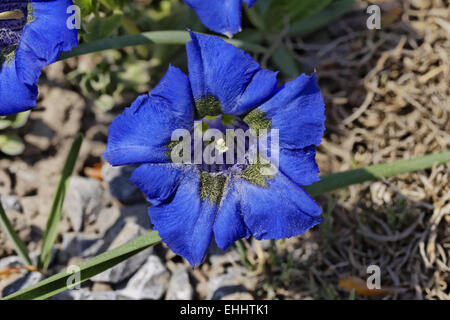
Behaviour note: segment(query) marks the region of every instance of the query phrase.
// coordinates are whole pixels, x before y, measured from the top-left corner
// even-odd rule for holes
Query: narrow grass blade
[[[162,44],[183,45],[191,40],[189,33],[186,31],[155,31],[151,32],[147,32],[135,35],[128,35],[104,39],[94,41],[82,44],[76,47],[71,51],[62,53],[59,60],[62,60],[78,56],[102,51],[112,49],[121,49],[126,47],[143,45],[146,44]],[[259,45],[245,42],[240,40],[232,39],[223,39],[239,48],[256,53],[263,53],[267,51],[267,49]]]
[[[83,137],[80,133],[75,138],[68,155],[55,193],[48,219],[46,229],[44,234],[40,258],[38,267],[43,270],[46,270],[50,262],[51,254],[57,235],[59,223],[61,219],[63,204],[67,190],[81,146]]]
[[[70,288],[89,279],[94,276],[116,265],[137,254],[148,247],[158,244],[161,240],[156,231],[152,231],[140,237],[130,241],[125,244],[91,259],[79,265],[78,268],[71,268],[71,270],[77,270],[79,278],[74,276],[74,273],[67,270],[53,276],[31,287],[13,294],[4,298],[4,300],[41,300],[46,299]],[[72,279],[78,280],[72,283]]]
[[[22,258],[25,265],[32,265],[32,262],[29,256],[28,251],[25,245],[21,240],[18,235],[13,228],[12,224],[10,222],[7,217],[1,202],[0,203],[0,225],[1,229],[5,232],[8,237],[13,244],[16,251],[18,255]]]
[[[397,175],[421,170],[429,168],[436,164],[441,164],[450,162],[450,151],[446,151],[441,153],[433,154],[406,160],[401,160],[393,162],[369,166],[365,168],[330,174],[322,176],[320,181],[306,187],[305,190],[314,196],[333,191],[340,188],[346,187],[350,185],[362,183],[368,181],[378,180],[384,178],[391,177]]]
[[[355,294],[356,296],[355,292],[355,288],[352,288],[352,289],[349,295],[349,300],[355,300]]]

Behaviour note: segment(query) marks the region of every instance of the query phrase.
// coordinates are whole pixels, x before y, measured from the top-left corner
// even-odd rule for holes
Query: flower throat
[[[29,18],[29,0],[2,0],[0,4],[0,65],[14,58],[15,52],[19,43],[22,32]]]

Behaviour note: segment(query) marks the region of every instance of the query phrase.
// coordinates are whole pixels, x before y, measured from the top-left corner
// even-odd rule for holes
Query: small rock
[[[34,119],[30,116],[29,125],[29,129],[24,139],[27,143],[34,146],[41,151],[47,151],[50,147],[52,143],[52,139],[55,137],[56,133],[53,129],[40,119]]]
[[[0,259],[0,269],[8,268],[12,268],[22,266],[24,262],[23,261],[19,256],[11,256],[7,257]]]
[[[62,242],[58,256],[58,262],[61,264],[66,264],[69,259],[73,257],[79,257],[86,258],[94,256],[99,252],[104,243],[104,241],[97,236],[92,234],[76,233],[67,233],[63,235]]]
[[[211,278],[208,284],[208,291],[207,300],[219,300],[231,294],[239,292],[247,292],[245,288],[238,282],[238,276],[235,274],[227,273]]]
[[[125,288],[121,292],[123,295],[131,298],[140,300],[145,299],[158,300],[162,298],[167,289],[169,278],[169,273],[158,257],[154,255],[148,257],[146,262],[139,270],[129,281]]]
[[[252,243],[252,247],[256,252],[258,248],[258,246],[262,247],[260,248],[265,251],[268,250],[271,244],[271,240],[257,240],[254,238],[252,238],[251,245]]]
[[[10,191],[11,193],[11,185],[12,185],[10,177],[6,170],[0,170],[0,194],[8,194]]]
[[[126,300],[127,298],[122,296],[118,293],[113,291],[99,291],[95,292],[84,288],[76,290],[67,290],[57,295],[52,297],[51,300]]]
[[[92,278],[92,281],[97,282],[104,282],[116,284],[126,279],[136,272],[143,264],[147,259],[147,258],[153,251],[153,247],[150,247],[117,265]],[[110,250],[119,246],[141,235],[146,232],[142,227],[134,223],[127,223],[120,232],[107,250]]]
[[[427,9],[432,5],[432,1],[430,0],[411,0],[411,4],[417,8],[422,10]]]
[[[36,190],[36,175],[30,168],[23,164],[16,164],[17,168],[13,167],[11,171],[15,173],[16,183],[15,188],[15,193],[20,197],[24,196]]]
[[[145,199],[142,193],[129,179],[136,167],[134,166],[126,166],[114,167],[107,163],[102,165],[102,173],[104,181],[108,184],[110,191],[111,195],[123,203],[129,203],[144,202]]]
[[[95,283],[94,283],[91,289],[94,292],[101,292],[110,291],[114,290],[112,288],[109,284],[97,282]]]
[[[34,265],[38,265],[38,264],[40,257],[40,251],[34,251],[29,253],[29,256],[33,264]],[[49,261],[49,266],[51,266],[55,260],[56,257],[59,251],[57,248],[53,248],[51,252],[50,263]]]
[[[211,241],[211,243],[208,249],[208,251],[207,256],[212,266],[216,266],[221,265],[224,263],[230,263],[230,260],[231,261],[235,262],[240,261],[240,256],[237,250],[233,250],[227,249],[229,250],[224,251],[218,247],[215,241]]]
[[[166,296],[166,300],[192,300],[193,296],[193,289],[190,283],[189,278],[188,272],[184,266],[181,266],[176,269],[171,278],[169,284]]]
[[[96,232],[97,230],[100,235],[105,235],[108,230],[117,222],[120,217],[120,210],[116,207],[111,207],[107,208],[102,208],[100,212],[99,213],[98,218],[95,224]]]
[[[42,280],[43,279],[43,275],[41,273],[37,272],[31,272],[24,275],[24,276],[5,287],[2,292],[2,296],[4,297],[13,293],[27,288],[36,284]]]
[[[22,207],[20,203],[18,198],[15,196],[7,195],[3,195],[5,196],[0,196],[0,200],[5,211],[13,210],[14,211],[18,212],[22,212]]]
[[[121,208],[120,213],[122,219],[126,222],[132,222],[137,224],[146,230],[151,230],[151,222],[148,213],[148,204],[138,204],[136,205],[126,206]]]
[[[102,195],[103,193],[101,184],[98,180],[81,177],[73,177],[71,179],[63,209],[63,215],[68,216],[74,230],[78,232],[82,230],[84,224],[88,224],[96,220],[102,206]]]

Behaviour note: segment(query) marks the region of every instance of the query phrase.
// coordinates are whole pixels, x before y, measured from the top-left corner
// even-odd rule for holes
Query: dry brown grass
[[[327,133],[318,153],[318,161],[323,173],[339,171],[446,150],[450,148],[450,12],[448,0],[425,1],[376,1],[382,8],[384,25],[381,30],[366,30],[365,25],[367,1],[359,1],[360,8],[328,29],[329,39],[320,44],[313,40],[297,39],[284,39],[285,43],[296,55],[297,59],[311,70],[316,67],[327,106]],[[378,295],[377,299],[449,299],[450,263],[450,165],[440,165],[428,170],[372,183],[357,185],[321,198],[325,213],[325,223],[306,236],[279,243],[275,252],[261,259],[256,251],[250,249],[256,263],[263,263],[266,267],[261,285],[263,297],[296,299],[313,298],[347,299],[348,293],[337,286],[339,279],[349,276],[367,279],[366,267],[371,264],[380,265],[382,285],[392,289],[390,294]]]

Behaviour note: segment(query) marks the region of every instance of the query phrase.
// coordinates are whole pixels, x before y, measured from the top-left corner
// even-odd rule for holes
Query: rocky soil
[[[301,237],[276,242],[248,240],[243,242],[247,260],[244,264],[236,247],[224,252],[212,245],[204,265],[194,269],[163,245],[150,248],[87,282],[78,290],[68,290],[53,299],[347,299],[349,295],[343,284],[346,279],[367,279],[367,265],[375,264],[381,267],[384,294],[370,297],[357,293],[357,299],[449,299],[450,257],[450,165],[442,165],[416,173],[350,187],[318,198],[324,209],[324,223]],[[359,1],[354,11],[329,28],[323,38],[282,39],[308,71],[316,67],[327,106],[327,132],[317,158],[323,174],[450,149],[450,12],[448,0],[415,0],[411,1],[369,1],[380,5],[384,14],[382,31],[368,31],[365,26],[367,1]],[[65,203],[57,243],[48,276],[130,240],[151,229],[144,197],[127,179],[134,168],[113,168],[100,159],[105,146],[108,127],[120,107],[109,113],[95,114],[92,101],[86,100],[64,78],[64,71],[76,64],[76,60],[49,66],[41,82],[38,108],[31,113],[30,121],[20,132],[27,145],[25,154],[13,158],[0,155],[0,195],[8,216],[35,260],[37,257],[52,198],[65,157],[76,132],[84,132],[85,139]],[[0,277],[0,296],[4,296],[42,280],[44,276],[37,272],[20,272]],[[0,270],[21,265],[5,235],[0,232]]]

